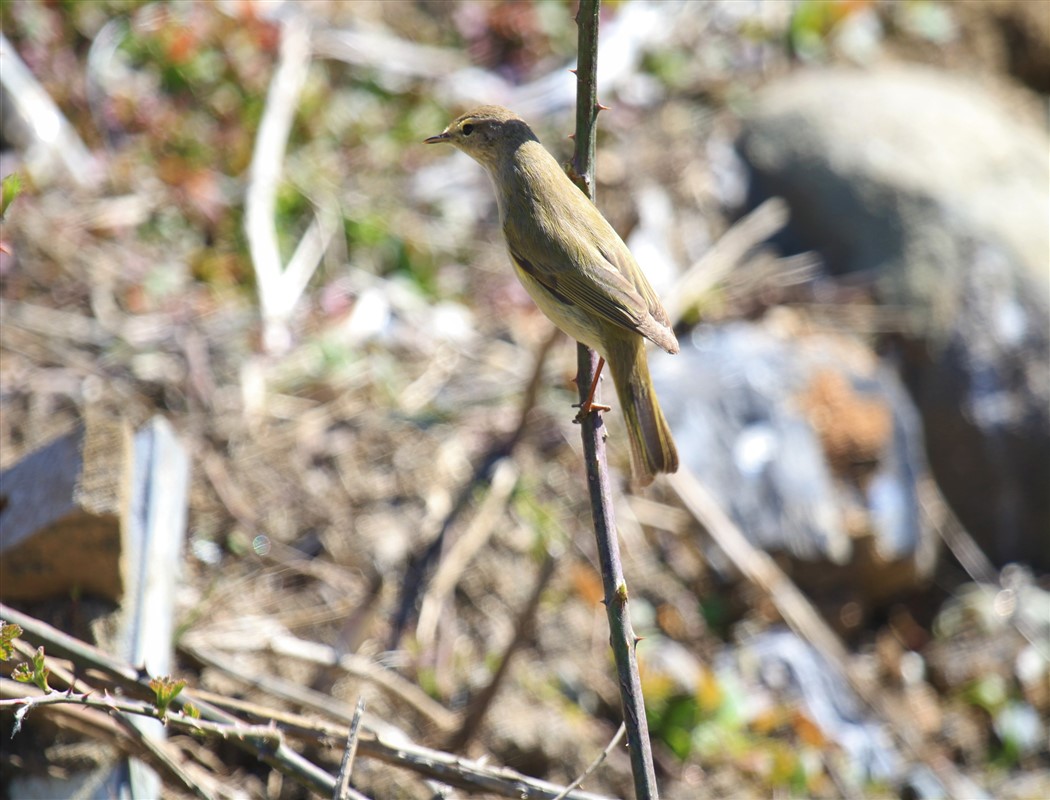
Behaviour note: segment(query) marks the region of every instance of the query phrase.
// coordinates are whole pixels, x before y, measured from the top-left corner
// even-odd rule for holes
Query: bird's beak
[[[430,144],[437,143],[446,142],[451,138],[447,131],[445,131],[440,134],[435,136],[430,137],[424,140],[424,143]]]

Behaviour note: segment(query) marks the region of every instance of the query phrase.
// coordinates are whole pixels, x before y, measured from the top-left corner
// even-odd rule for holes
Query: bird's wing
[[[597,208],[569,182],[555,163],[551,178],[564,180],[570,190],[546,195],[542,204],[529,192],[509,193],[503,200],[512,213],[504,214],[503,229],[511,255],[520,268],[561,302],[573,304],[585,312],[630,331],[639,333],[670,352],[678,352],[678,344],[659,300],[622,240]]]
[[[543,286],[560,302],[573,305],[626,329],[639,332],[647,316],[646,304],[642,297],[614,266],[603,258],[591,258],[579,269],[568,268],[564,263],[552,264],[550,259],[533,248],[520,248],[508,242],[511,256],[522,270]]]
[[[610,246],[600,248],[601,256],[622,275],[631,282],[635,291],[642,300],[647,311],[657,322],[670,329],[671,324],[657,294],[640,269],[625,244],[617,236],[615,241],[607,242]]]

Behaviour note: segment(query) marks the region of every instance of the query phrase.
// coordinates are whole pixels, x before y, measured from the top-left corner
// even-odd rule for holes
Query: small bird
[[[659,472],[675,473],[679,461],[670,430],[656,399],[643,343],[647,338],[673,355],[680,349],[664,308],[625,244],[596,207],[572,181],[523,120],[514,113],[500,106],[481,106],[455,119],[441,134],[427,138],[424,143],[449,143],[471,157],[487,170],[495,188],[501,225],[516,274],[538,307],[565,333],[592,349],[610,366],[629,437],[632,467],[636,481],[646,486]],[[591,411],[591,398],[581,406],[581,415]]]

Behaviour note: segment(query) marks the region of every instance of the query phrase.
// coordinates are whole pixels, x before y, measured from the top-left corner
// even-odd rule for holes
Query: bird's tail
[[[678,467],[678,455],[669,427],[658,403],[650,376],[643,338],[636,336],[615,343],[607,359],[612,373],[628,434],[634,478],[642,485],[649,485],[658,473],[674,473]]]

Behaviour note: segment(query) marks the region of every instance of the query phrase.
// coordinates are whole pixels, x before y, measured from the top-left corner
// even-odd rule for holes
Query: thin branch
[[[367,30],[341,29],[326,27],[318,30],[313,43],[313,51],[320,58],[336,59],[357,67],[380,70],[389,74],[431,80],[438,76],[445,76],[470,67],[469,60],[462,49],[444,48],[422,44],[399,37],[371,25]]]
[[[919,484],[919,500],[923,514],[969,577],[989,595],[1012,590],[1005,586],[994,566],[949,506],[932,477],[927,476]],[[1046,659],[1050,661],[1050,643],[1022,615],[1014,613],[1009,619],[1022,636]]]
[[[281,276],[281,290],[285,300],[284,307],[278,310],[285,314],[290,313],[298,299],[306,289],[310,279],[320,264],[337,227],[336,214],[331,206],[322,206],[316,213],[315,217],[299,243]]]
[[[416,745],[399,739],[388,739],[386,735],[376,733],[373,737],[362,736],[359,750],[382,760],[413,770],[445,784],[470,791],[495,793],[505,797],[551,800],[562,792],[563,787],[539,779],[527,777],[505,767],[496,767]],[[606,797],[576,790],[566,796],[567,800],[610,800]]]
[[[553,800],[563,800],[568,797],[570,792],[582,785],[583,781],[593,774],[623,738],[626,732],[626,726],[622,722],[617,731],[609,743],[598,755],[586,769],[561,793]]]
[[[150,702],[105,694],[74,693],[54,691],[45,694],[34,688],[8,679],[0,679],[3,695],[0,701],[0,710],[11,710],[24,719],[28,712],[40,707],[56,705],[74,705],[108,712],[121,712],[160,720],[170,727],[186,733],[207,733],[217,735],[226,740],[239,738],[261,740],[275,745],[280,741],[281,733],[278,729],[268,725],[236,725],[199,719],[180,712],[170,712],[163,716],[157,707]]]
[[[110,696],[106,694],[100,696],[52,691],[45,695],[31,687],[4,679],[0,683],[3,694],[8,696],[21,689],[22,696],[0,700],[0,710],[13,709],[17,720],[23,719],[30,710],[40,707],[54,705],[74,705],[111,713],[117,712],[162,720],[168,727],[192,734],[212,734],[239,746],[284,774],[322,794],[331,795],[336,782],[332,776],[288,747],[282,731],[270,725],[246,725],[242,723],[233,724],[197,719],[187,714],[176,712],[162,715],[156,706],[148,702]],[[154,756],[154,749],[149,749],[149,754]],[[164,767],[168,767],[167,761],[161,761]],[[182,773],[177,771],[176,776],[181,779]]]
[[[198,788],[199,781],[191,778],[164,749],[161,742],[150,742],[136,732],[122,715],[126,714],[161,720],[171,728],[192,734],[211,733],[229,741],[249,742],[253,751],[255,745],[266,744],[265,751],[276,752],[282,742],[282,732],[268,725],[234,725],[197,719],[178,712],[171,712],[164,716],[151,702],[100,694],[74,693],[54,691],[45,694],[34,687],[7,679],[0,680],[0,711],[9,710],[15,712],[16,728],[33,709],[51,706],[65,706],[101,712],[114,718],[114,722],[121,732],[121,748],[139,757],[147,758],[167,775],[172,782],[202,797],[211,796],[202,788]],[[301,770],[289,770],[295,775]]]
[[[350,727],[346,744],[332,800],[351,800],[351,795],[353,791],[349,785],[358,744],[361,721],[363,715],[365,702],[362,695],[358,700]]]
[[[610,627],[610,641],[613,649],[636,794],[638,800],[653,800],[658,797],[658,792],[635,648],[636,643],[628,608],[628,594],[620,557],[606,454],[604,422],[599,412],[593,411],[581,419],[581,430],[593,521],[605,595],[604,600]],[[596,96],[598,33],[600,0],[581,0],[576,20],[579,28],[577,105],[574,161],[575,179],[593,201],[594,189],[593,171],[597,115],[601,109]],[[585,402],[597,370],[598,354],[579,343],[577,380],[581,403]]]
[[[66,658],[83,667],[95,668],[106,674],[124,689],[143,696],[152,694],[142,683],[143,673],[121,660],[113,657],[96,648],[37,619],[4,604],[0,603],[0,620],[18,625],[23,631],[24,638],[46,644],[48,655]]]
[[[454,730],[459,724],[458,716],[432,698],[416,685],[365,657],[351,653],[338,654],[333,647],[295,637],[289,634],[276,633],[268,639],[259,639],[256,649],[269,648],[273,653],[317,664],[336,667],[354,677],[368,681],[382,690],[392,698],[405,703],[442,731]],[[228,654],[195,643],[189,636],[180,645],[181,650],[208,665],[221,670],[231,676],[250,683],[271,692],[279,691],[298,703],[307,703],[306,697],[324,696],[305,687],[271,676],[254,674],[242,661]]]
[[[425,778],[470,791],[485,791],[508,797],[554,798],[560,793],[561,787],[526,777],[509,769],[484,764],[413,743],[407,736],[393,725],[376,720],[369,724],[362,724],[358,746],[358,752],[397,767],[410,769]],[[327,708],[328,715],[343,721],[338,725],[326,720],[271,708],[247,701],[228,698],[197,690],[194,696],[205,697],[215,704],[255,719],[269,721],[280,726],[288,735],[320,742],[330,742],[344,735],[347,718],[330,701]],[[568,800],[600,800],[599,796],[584,792],[575,792],[567,795]],[[319,714],[327,709],[317,708]]]
[[[17,624],[21,627],[26,638],[46,644],[49,658],[56,656],[73,661],[79,669],[92,668],[104,674],[112,684],[136,697],[151,698],[155,693],[148,687],[149,675],[145,670],[137,670],[126,662],[115,658],[95,647],[0,602],[0,620]],[[189,692],[183,692],[175,701],[177,705],[191,700],[199,709],[205,718],[218,722],[233,723],[235,719],[207,702],[191,696]]]
[[[335,227],[328,214],[322,213],[315,219],[299,244],[288,267],[282,267],[276,226],[276,199],[284,155],[300,94],[306,82],[311,54],[311,28],[304,14],[289,14],[282,22],[278,62],[269,88],[250,167],[245,206],[245,231],[256,275],[263,323],[264,349],[269,352],[280,352],[290,345],[286,323],[321,258]]]
[[[30,171],[37,180],[49,177],[56,165],[62,167],[67,177],[80,186],[88,186],[101,177],[101,171],[74,128],[4,35],[0,32],[0,83],[5,91],[5,105],[10,104],[11,115],[21,123],[20,128],[5,123],[5,133],[14,137],[26,152],[26,161]]]
[[[301,784],[322,795],[331,796],[335,788],[335,778],[294,751],[287,745],[286,735],[310,735],[310,739],[327,741],[340,736],[345,729],[335,724],[255,706],[266,724],[227,723],[196,719],[184,713],[170,712],[165,719],[167,726],[187,733],[215,735],[246,750]],[[526,776],[508,768],[491,766],[415,744],[397,730],[381,733],[362,724],[359,736],[359,752],[400,768],[407,769],[445,784],[473,791],[482,791],[512,798],[526,797],[550,800],[564,791],[559,785]],[[55,692],[44,695],[33,687],[6,679],[0,679],[0,698],[0,710],[28,710],[46,706],[79,706],[109,713],[120,712],[160,718],[159,712],[152,703],[124,698]],[[611,800],[607,797],[573,790],[567,800]],[[273,726],[276,719],[296,720],[295,730]]]
[[[89,695],[54,692],[50,695],[43,695],[39,689],[7,679],[0,679],[0,699],[0,710],[15,709],[15,727],[12,736],[18,733],[17,727],[33,707],[50,706],[52,719],[58,727],[93,739],[108,742],[121,752],[150,762],[160,774],[165,775],[171,786],[178,786],[201,798],[210,798],[220,794],[216,778],[196,767],[191,770],[174,756],[177,748],[169,742],[148,740],[121,715],[105,709],[88,708],[76,702],[76,698]],[[74,698],[63,704],[60,698]],[[58,699],[46,702],[53,695]]]

